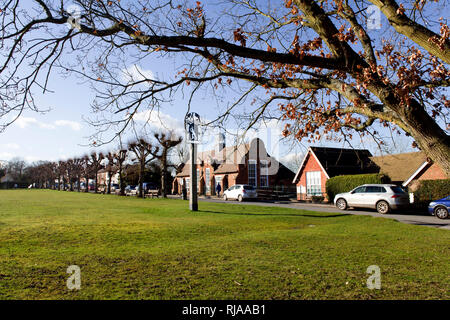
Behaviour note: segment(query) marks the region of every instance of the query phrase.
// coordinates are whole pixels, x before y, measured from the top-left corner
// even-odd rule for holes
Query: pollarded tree
[[[122,149],[115,153],[115,158],[114,160],[118,167],[119,181],[120,195],[125,195],[125,185],[123,176],[124,164],[124,163],[127,159],[127,154],[128,150],[124,149]]]
[[[95,182],[94,188],[94,192],[98,194],[98,174],[101,169],[103,169],[102,161],[104,160],[104,156],[103,153],[100,153],[92,152],[89,158],[89,164],[90,166],[92,171],[91,171],[94,177],[94,184]]]
[[[160,152],[153,153],[154,157],[159,160],[160,165],[161,177],[161,193],[162,197],[167,198],[167,184],[168,170],[171,165],[168,162],[168,156],[172,149],[178,145],[182,142],[182,137],[177,137],[172,133],[167,134],[165,133],[155,133],[154,136],[160,147]]]
[[[37,109],[33,97],[34,89],[47,90],[47,75],[57,66],[66,71],[86,75],[102,93],[94,105],[99,111],[110,110],[123,115],[122,121],[126,126],[142,105],[155,105],[178,86],[195,84],[192,94],[208,84],[225,90],[224,95],[232,90],[242,90],[242,96],[223,111],[224,118],[237,108],[237,114],[245,115],[250,125],[265,116],[286,120],[285,134],[311,141],[322,137],[333,138],[340,132],[346,140],[355,132],[381,138],[383,127],[410,135],[418,146],[450,175],[449,101],[446,94],[450,81],[448,66],[450,59],[449,27],[441,14],[446,11],[445,1],[367,0],[290,0],[270,2],[251,0],[233,0],[215,5],[210,11],[199,2],[173,1],[99,1],[81,0],[75,1],[81,12],[81,20],[66,12],[68,2],[63,0],[53,3],[35,0],[34,6],[25,1],[11,0],[1,8],[3,58],[0,76],[1,88],[16,88],[2,97],[2,115],[19,111],[23,108]],[[148,54],[179,57],[182,64],[177,74],[154,80],[142,71],[138,77],[119,77],[129,57],[144,61]],[[255,98],[252,111],[239,107],[251,97]],[[65,59],[72,53],[78,54],[78,60]],[[71,22],[73,29],[66,29],[67,20]],[[223,8],[223,15],[215,15],[219,8]],[[384,20],[377,21],[377,11]]]
[[[83,168],[84,160],[81,158],[76,157],[76,158],[73,159],[73,172],[74,178],[77,183],[77,191],[80,192],[81,190],[81,180],[83,173]]]
[[[59,160],[57,166],[57,173],[58,187],[58,191],[64,190],[65,192],[65,185],[67,169],[66,162],[62,160]],[[62,189],[61,187],[61,182],[63,185]]]
[[[151,143],[147,141],[143,138],[138,138],[137,140],[133,141],[128,144],[128,150],[133,153],[139,165],[139,190],[138,197],[144,197],[143,188],[143,182],[145,168],[147,164],[156,158],[155,154],[158,154],[159,147],[154,147]]]
[[[82,177],[84,178],[85,182],[85,192],[89,192],[89,180],[92,176],[92,171],[93,173],[92,167],[90,163],[90,157],[87,155],[85,155],[81,158],[82,162]]]
[[[108,163],[107,163],[105,168],[107,172],[108,176],[107,194],[110,194],[111,192],[111,181],[113,173],[115,173],[115,154],[111,152],[108,152],[105,157],[106,160],[107,158]]]
[[[68,159],[66,162],[67,182],[68,180],[69,186],[69,190],[72,191],[74,190],[73,185],[74,182],[76,182],[76,168],[75,164],[74,159]]]

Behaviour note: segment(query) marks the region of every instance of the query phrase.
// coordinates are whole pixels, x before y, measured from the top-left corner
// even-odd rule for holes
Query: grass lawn
[[[450,231],[404,224],[389,219],[305,211],[291,209],[199,202],[199,213],[190,213],[187,201],[175,200],[123,198],[111,195],[84,194],[43,190],[0,190],[0,299],[450,299]],[[81,290],[69,291],[66,286],[67,267],[74,264],[81,268]],[[366,286],[368,265],[378,265],[381,270],[381,290],[369,290]]]

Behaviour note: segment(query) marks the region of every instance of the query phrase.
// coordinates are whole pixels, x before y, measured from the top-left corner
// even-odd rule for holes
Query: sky
[[[63,77],[55,72],[50,79],[50,88],[53,93],[39,94],[35,97],[38,105],[43,109],[49,108],[48,112],[41,114],[29,111],[25,111],[17,121],[0,134],[0,160],[9,160],[16,157],[24,158],[29,163],[39,160],[55,161],[83,155],[92,151],[89,138],[95,131],[84,119],[92,115],[91,110],[91,104],[95,97],[94,93],[87,84],[73,76]],[[299,161],[309,144],[282,140],[281,131],[284,125],[275,121],[271,121],[266,124],[258,124],[254,130],[249,131],[249,136],[261,138],[269,148],[268,152],[282,161]],[[164,105],[158,113],[149,113],[144,106],[139,114],[135,116],[136,123],[143,125],[149,118],[151,127],[157,130],[171,129],[180,135],[184,135],[183,119],[187,109],[187,101],[189,96],[178,92],[173,96],[173,100]],[[166,72],[171,73],[178,63],[155,55],[137,64],[130,61],[127,69],[138,78],[136,70],[157,79],[164,76]],[[198,112],[204,120],[213,119],[220,113],[216,106],[222,102],[224,107],[231,101],[219,101],[214,97],[200,93],[195,96],[192,105],[192,111]],[[218,132],[210,128],[199,147],[199,151],[207,150],[213,147]],[[360,148],[369,148],[374,155],[378,152],[376,146],[369,140],[360,141],[356,139],[353,146]],[[406,138],[396,137],[397,146],[395,150],[404,151],[411,151],[408,147],[411,141]],[[117,141],[94,150],[98,151],[107,151],[116,149],[118,142]],[[323,141],[312,145],[342,147],[342,143]],[[232,138],[227,137],[227,145],[233,144]],[[132,138],[132,134],[123,138],[125,142]],[[239,129],[231,127],[226,129],[235,132]]]

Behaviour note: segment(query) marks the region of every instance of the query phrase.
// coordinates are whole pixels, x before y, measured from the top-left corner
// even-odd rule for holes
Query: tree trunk
[[[124,196],[125,192],[124,190],[125,188],[125,184],[124,186],[122,172],[123,171],[122,167],[122,163],[120,163],[119,166],[119,181],[120,195],[123,196]]]
[[[95,180],[94,184],[95,182],[94,189],[95,193],[98,193],[98,171],[96,171],[95,176]]]
[[[85,191],[86,193],[89,192],[89,178],[87,175],[85,178],[86,182],[85,180]]]
[[[108,181],[107,194],[111,194],[111,180],[112,172],[110,171],[108,171]]]
[[[141,161],[140,165],[139,180],[139,192],[138,197],[143,198],[143,181],[145,165],[145,162]]]
[[[163,153],[161,157],[161,194],[163,198],[167,198],[166,186],[167,178],[167,155],[163,150]]]

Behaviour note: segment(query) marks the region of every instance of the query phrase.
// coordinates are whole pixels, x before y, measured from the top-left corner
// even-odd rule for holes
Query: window
[[[242,187],[244,188],[242,189],[247,190],[254,190],[256,189],[252,186],[246,185]]]
[[[311,172],[306,172],[306,182],[307,194],[310,195],[314,196],[318,196],[322,195],[321,180],[321,172],[319,171],[309,171]]]
[[[383,187],[375,186],[370,186],[366,187],[366,188],[365,192],[372,193],[385,193],[386,191]]]
[[[206,168],[205,171],[205,181],[206,193],[210,193],[211,189],[210,172],[210,168]]]
[[[190,178],[185,178],[186,186],[186,190],[188,194],[190,190]]]
[[[359,187],[355,189],[352,193],[364,193],[366,189],[366,187],[362,186],[363,187]]]
[[[256,160],[248,160],[248,184],[256,187],[257,185],[257,171]]]
[[[221,184],[223,176],[215,176],[215,189],[217,186],[217,184]]]
[[[197,181],[197,191],[199,194],[200,190],[200,169],[196,169]]]
[[[260,163],[260,187],[267,187],[269,186],[268,173],[268,160],[261,160]]]
[[[405,194],[405,191],[400,187],[396,186],[392,186],[390,187],[392,191],[396,194]]]

